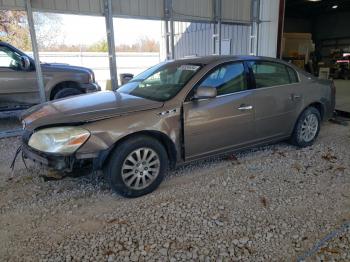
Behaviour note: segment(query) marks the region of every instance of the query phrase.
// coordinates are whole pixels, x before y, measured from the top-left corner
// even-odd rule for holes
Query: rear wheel
[[[163,179],[164,175],[168,168],[168,159],[166,151],[161,143],[157,140],[147,136],[139,136],[125,141],[114,150],[104,170],[105,176],[114,192],[126,197],[138,197],[149,193],[155,190],[159,185]]]
[[[293,144],[300,147],[306,147],[312,145],[316,139],[319,133],[320,129],[321,118],[320,113],[317,109],[313,107],[309,107],[301,114],[297,122],[293,133],[291,139],[292,144]]]
[[[64,88],[63,88],[56,93],[53,98],[54,100],[57,99],[63,98],[71,96],[83,94],[84,93],[80,90],[76,88],[68,87]]]

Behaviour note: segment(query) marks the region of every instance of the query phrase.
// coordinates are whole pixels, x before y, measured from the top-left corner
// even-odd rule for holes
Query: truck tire
[[[157,140],[148,136],[143,135],[141,136],[133,137],[121,143],[112,153],[104,169],[104,174],[113,191],[125,197],[131,198],[141,196],[152,192],[160,185],[168,168],[168,158],[167,153],[163,145]]]
[[[66,97],[78,95],[82,94],[84,93],[80,90],[76,88],[68,87],[64,88],[63,88],[56,93],[53,98],[53,100],[59,99],[62,98],[66,98]]]

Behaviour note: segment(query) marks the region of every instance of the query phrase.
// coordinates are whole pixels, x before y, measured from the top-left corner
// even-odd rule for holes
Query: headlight
[[[74,153],[89,137],[90,133],[86,130],[82,128],[78,127],[54,127],[40,130],[32,134],[29,140],[28,145],[33,148],[43,152],[51,153],[68,154]]]

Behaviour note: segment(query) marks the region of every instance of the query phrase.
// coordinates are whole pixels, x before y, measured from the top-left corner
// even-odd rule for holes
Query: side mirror
[[[204,99],[215,98],[217,95],[217,89],[215,87],[207,86],[201,86],[199,87],[198,87],[194,95],[194,98],[197,99]]]
[[[21,56],[21,60],[20,69],[24,71],[28,71],[30,68],[31,64],[29,58],[26,56]]]

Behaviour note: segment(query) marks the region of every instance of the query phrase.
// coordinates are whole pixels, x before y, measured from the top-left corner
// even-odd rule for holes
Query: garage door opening
[[[350,112],[350,30],[348,26],[350,23],[350,2],[346,0],[281,0],[281,6],[285,5],[285,14],[282,26],[281,42],[278,54],[282,59],[287,60],[320,78],[329,79],[334,79],[337,90],[336,97],[336,110]]]

